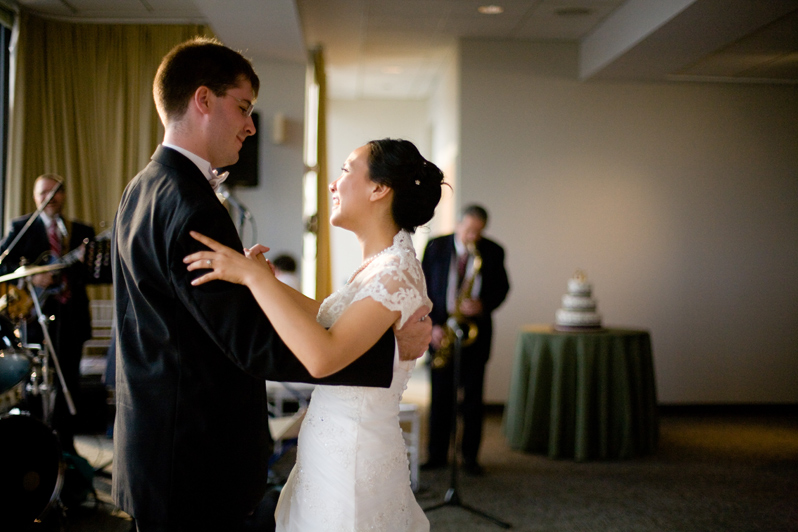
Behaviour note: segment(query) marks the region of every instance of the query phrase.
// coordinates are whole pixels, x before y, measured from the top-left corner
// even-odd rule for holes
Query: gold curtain
[[[311,57],[313,64],[315,81],[318,86],[318,113],[317,136],[317,223],[318,227],[317,240],[316,300],[322,300],[332,293],[332,282],[328,196],[328,184],[326,136],[326,80],[323,55],[321,47],[311,51]],[[307,127],[313,127],[310,123]]]
[[[119,25],[67,23],[42,19],[22,11],[20,15],[12,114],[9,130],[9,148],[6,197],[6,226],[12,217],[36,210],[31,193],[36,176],[49,171],[65,177],[67,194],[65,211],[68,216],[85,221],[100,231],[111,226],[123,189],[131,178],[147,164],[162,135],[162,128],[155,110],[152,94],[152,82],[161,59],[173,46],[196,35],[210,35],[208,27],[199,25]]]

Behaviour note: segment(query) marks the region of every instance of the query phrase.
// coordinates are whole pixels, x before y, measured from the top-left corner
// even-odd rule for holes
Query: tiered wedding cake
[[[592,298],[592,287],[583,271],[577,270],[573,277],[567,281],[568,291],[562,298],[562,308],[557,310],[555,320],[555,329],[568,330],[597,329],[601,327],[601,316],[596,311],[596,300]]]

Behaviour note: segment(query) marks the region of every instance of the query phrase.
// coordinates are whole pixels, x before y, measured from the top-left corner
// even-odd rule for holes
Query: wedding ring
[[[212,267],[212,259],[208,259],[207,258],[206,263],[208,267]]]

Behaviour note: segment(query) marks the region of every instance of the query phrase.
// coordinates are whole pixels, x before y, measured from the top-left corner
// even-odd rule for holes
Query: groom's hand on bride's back
[[[427,349],[431,341],[432,322],[428,317],[430,310],[427,306],[422,306],[410,317],[402,328],[393,327],[399,350],[399,355],[401,360],[413,360],[422,356]]]

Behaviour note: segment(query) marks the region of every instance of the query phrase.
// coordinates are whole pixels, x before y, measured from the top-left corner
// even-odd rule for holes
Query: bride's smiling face
[[[332,197],[330,222],[333,226],[351,229],[358,223],[375,185],[369,176],[368,161],[370,153],[370,147],[365,145],[353,151],[342,166],[342,172],[339,178],[332,182],[329,186]]]

